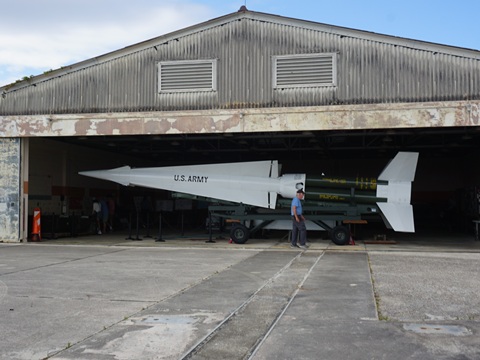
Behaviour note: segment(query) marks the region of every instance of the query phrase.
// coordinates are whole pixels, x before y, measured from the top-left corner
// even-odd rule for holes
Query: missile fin
[[[278,161],[274,160],[276,161],[271,161],[271,165],[269,177],[272,178],[278,178],[280,175],[280,170],[279,166]]]
[[[386,198],[388,202],[376,202],[382,214],[384,221],[388,227],[396,231],[405,232],[415,232],[413,213],[413,208],[410,203],[411,197],[411,184],[414,179],[419,154],[412,152],[399,152],[391,162],[390,162],[377,179],[383,181],[388,181],[388,184],[377,184],[377,197],[382,198]]]
[[[401,182],[389,181],[388,185],[377,185],[377,197],[386,198],[388,203],[405,203],[409,204],[411,197],[411,182]]]
[[[415,232],[414,220],[413,213],[413,209],[412,205],[408,204],[388,203],[377,203],[386,221],[387,225],[394,230],[400,232]]]
[[[415,152],[399,152],[390,162],[382,172],[378,178],[378,180],[391,181],[397,181],[412,182],[414,179],[419,154]]]
[[[277,208],[276,207],[277,197],[277,193],[275,192],[269,192],[268,204],[268,208],[273,209]]]

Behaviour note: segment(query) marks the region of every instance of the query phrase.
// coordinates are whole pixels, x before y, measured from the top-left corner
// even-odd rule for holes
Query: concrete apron
[[[224,359],[228,358],[232,359],[243,358],[265,334],[270,326],[284,309],[300,283],[322,253],[313,253],[304,257],[302,252],[292,251],[263,251],[238,263],[183,292],[165,300],[61,353],[53,358],[72,359],[111,359],[113,354],[125,359],[133,358],[152,359],[176,359],[190,356],[194,353],[193,358]]]
[[[8,358],[25,359],[44,358],[46,354],[54,359],[246,359],[366,359],[377,358],[400,359],[449,359],[453,355],[466,354],[465,359],[476,358],[478,323],[443,321],[422,324],[378,320],[367,252],[362,251],[348,252],[280,249],[268,250],[223,250],[153,249],[106,247],[27,246],[23,248],[13,247],[4,249],[3,263],[12,269],[0,268],[2,279],[11,287],[4,295],[4,341],[0,354]],[[399,256],[389,253],[377,255],[375,275],[380,279],[382,265],[391,263]],[[398,261],[401,267],[409,257],[402,255]],[[440,342],[450,344],[448,349],[439,347]],[[72,342],[67,349],[61,349],[67,340]],[[49,298],[45,297],[44,287],[49,290]],[[421,280],[418,286],[422,288],[426,282]],[[84,288],[91,297],[85,298]],[[85,318],[85,310],[92,314]],[[73,279],[80,284],[72,286]]]
[[[244,261],[182,293],[155,305],[140,313],[60,353],[54,358],[71,359],[110,359],[115,354],[118,358],[171,359],[185,358],[200,359],[240,359],[250,356],[261,359],[282,358],[318,358],[319,351],[345,347],[346,334],[354,332],[363,333],[362,328],[379,326],[366,253],[347,253],[297,252],[293,251],[272,253],[265,250]]]
[[[378,321],[376,303],[373,296],[367,253],[343,253],[327,252],[307,280],[298,295],[255,354],[254,359],[396,359],[477,359],[480,354],[477,347],[475,334],[478,330],[478,324],[472,321],[435,321],[415,323],[402,321]]]

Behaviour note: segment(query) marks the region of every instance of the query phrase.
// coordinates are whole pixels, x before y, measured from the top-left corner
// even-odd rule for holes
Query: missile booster
[[[372,179],[359,178],[353,179],[343,178],[307,177],[306,180],[306,199],[309,201],[327,201],[357,203],[363,203],[367,204],[387,201],[387,198],[378,198],[376,195],[377,183],[377,179],[371,178]],[[386,184],[388,182],[380,182]]]

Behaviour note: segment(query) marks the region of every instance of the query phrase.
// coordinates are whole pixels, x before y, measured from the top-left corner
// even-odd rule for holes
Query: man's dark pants
[[[293,217],[293,225],[292,232],[291,243],[294,247],[296,245],[297,239],[298,234],[300,234],[300,245],[305,245],[306,243],[306,228],[305,221],[301,220],[298,223]]]

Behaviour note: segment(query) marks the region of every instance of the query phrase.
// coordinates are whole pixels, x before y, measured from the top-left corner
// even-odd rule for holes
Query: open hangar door
[[[88,235],[96,233],[96,222],[92,215],[92,199],[113,199],[117,205],[117,221],[128,221],[130,208],[130,197],[149,194],[146,189],[125,188],[110,182],[96,180],[78,175],[79,171],[90,169],[98,169],[118,167],[127,164],[134,164],[140,166],[151,166],[155,164],[145,158],[139,157],[132,157],[108,148],[113,144],[107,145],[107,151],[93,146],[92,138],[65,138],[60,140],[56,138],[29,138],[29,196],[28,207],[30,234],[32,233],[32,216],[35,208],[39,208],[41,212],[41,231],[43,239]]]
[[[167,222],[170,229],[179,233],[184,230],[204,228],[207,213],[205,204],[184,204],[185,208],[176,210],[169,193],[165,191],[121,186],[110,182],[92,179],[78,175],[79,171],[107,169],[128,165],[135,167],[171,166],[265,160],[278,160],[282,165],[282,173],[304,173],[314,175],[325,174],[332,177],[376,177],[398,151],[411,151],[420,153],[415,180],[412,189],[412,203],[414,207],[416,232],[446,230],[453,232],[473,233],[472,219],[479,218],[478,194],[480,190],[480,172],[477,165],[480,159],[480,129],[476,127],[452,127],[444,128],[387,129],[381,130],[280,132],[244,133],[110,136],[30,138],[30,175],[29,214],[36,205],[42,208],[43,215],[55,215],[68,225],[54,224],[51,236],[68,236],[92,233],[92,224],[72,230],[72,215],[87,218],[92,212],[92,198],[113,196],[117,205],[115,227],[126,230],[129,223],[135,225],[137,212],[142,211],[142,198],[147,197],[153,213],[160,208],[167,211]],[[150,226],[155,226],[156,215],[152,215]],[[140,226],[145,226],[145,221],[142,217]],[[42,232],[48,237],[48,230]]]

